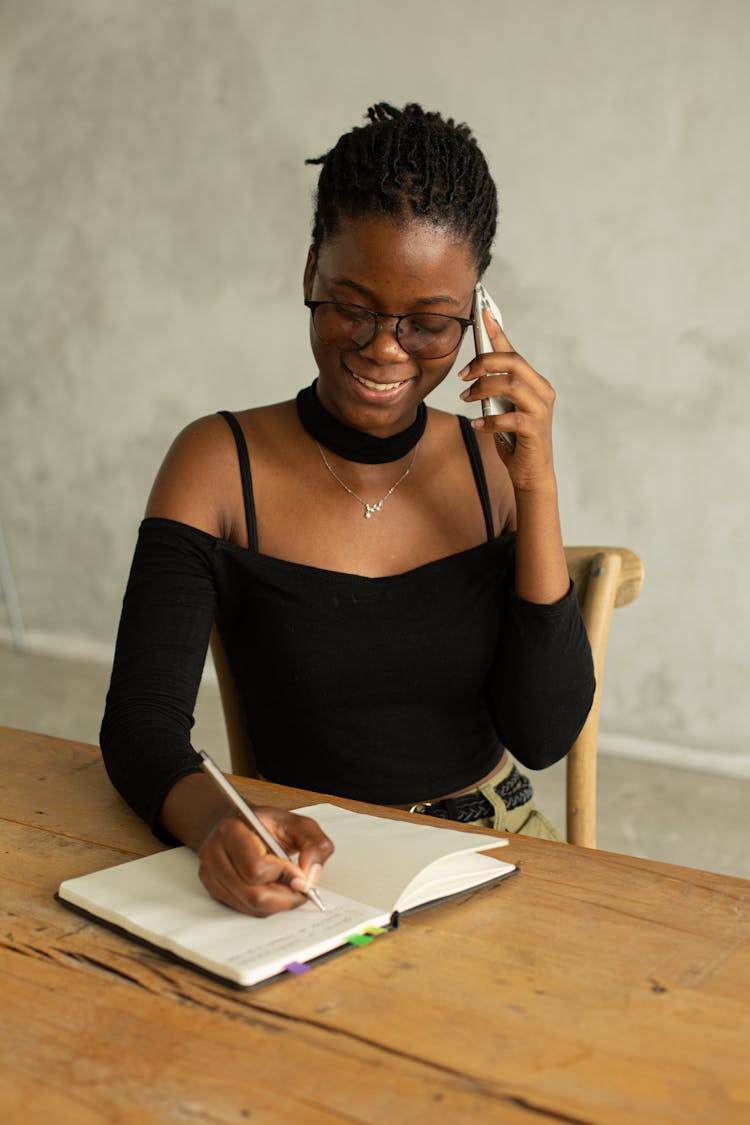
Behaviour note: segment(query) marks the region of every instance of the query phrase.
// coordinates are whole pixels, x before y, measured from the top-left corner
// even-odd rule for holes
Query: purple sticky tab
[[[288,972],[296,975],[300,975],[310,971],[310,966],[306,964],[297,962],[290,962],[285,967]]]

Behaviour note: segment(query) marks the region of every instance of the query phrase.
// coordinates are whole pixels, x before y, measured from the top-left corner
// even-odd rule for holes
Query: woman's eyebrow
[[[370,289],[351,279],[341,276],[330,278],[328,283],[353,289],[371,301],[375,301],[375,295]],[[446,303],[457,306],[462,303],[452,296],[444,294],[439,294],[434,296],[419,298],[413,302],[417,305],[430,305],[440,303]]]

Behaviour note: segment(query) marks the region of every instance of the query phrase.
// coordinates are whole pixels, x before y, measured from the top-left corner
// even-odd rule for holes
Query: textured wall
[[[741,281],[748,278],[747,40],[750,9],[742,0],[511,0],[378,4],[325,0],[309,5],[288,0],[0,0],[0,361],[2,433],[0,507],[28,628],[39,643],[86,647],[111,644],[136,529],[151,479],[172,436],[187,420],[222,407],[236,408],[289,396],[312,376],[300,283],[314,175],[302,159],[325,150],[374,100],[418,100],[472,123],[499,182],[503,211],[500,239],[489,276],[513,341],[559,388],[557,453],[567,542],[618,542],[640,551],[647,565],[643,599],[619,616],[611,644],[603,723],[612,731],[718,750],[740,750],[750,742],[747,641],[750,594],[741,560],[749,554],[745,485],[748,467],[747,308]],[[441,406],[459,408],[452,381],[435,396]]]

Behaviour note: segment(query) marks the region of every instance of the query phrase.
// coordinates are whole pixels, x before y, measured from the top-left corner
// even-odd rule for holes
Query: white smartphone
[[[488,310],[500,326],[503,327],[502,317],[498,306],[480,281],[475,288],[472,316],[474,321],[473,330],[476,351],[478,355],[494,351],[484,322],[483,311]],[[492,396],[482,399],[482,411],[484,416],[498,415],[515,410],[513,403],[505,396]],[[495,440],[503,445],[512,452],[515,448],[515,434],[505,433],[495,433]]]

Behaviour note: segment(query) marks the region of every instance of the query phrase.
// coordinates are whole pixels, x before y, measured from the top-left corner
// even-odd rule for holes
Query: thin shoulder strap
[[[458,418],[463,438],[465,444],[483,511],[488,541],[494,539],[494,524],[488,486],[481,455],[475,433],[468,418],[459,414]]]
[[[233,433],[237,449],[244,503],[247,528],[248,544],[250,549],[257,552],[258,546],[257,526],[249,458],[245,436],[237,419],[231,412],[222,410],[218,413],[225,419]]]

